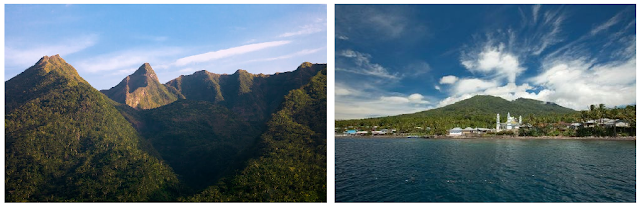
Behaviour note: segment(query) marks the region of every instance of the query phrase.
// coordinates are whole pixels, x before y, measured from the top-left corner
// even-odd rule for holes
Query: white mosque
[[[517,121],[515,117],[510,116],[510,113],[508,113],[507,116],[507,121],[503,123],[500,123],[500,116],[501,115],[497,114],[496,128],[496,132],[499,132],[503,130],[517,130],[519,129],[521,124],[522,124],[522,118],[520,115]]]

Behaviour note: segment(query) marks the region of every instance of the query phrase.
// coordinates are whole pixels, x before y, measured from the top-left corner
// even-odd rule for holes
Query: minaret
[[[519,119],[519,124],[522,124],[522,116],[520,114]]]
[[[500,130],[500,117],[498,112],[497,116],[496,127],[496,132],[499,132]]]

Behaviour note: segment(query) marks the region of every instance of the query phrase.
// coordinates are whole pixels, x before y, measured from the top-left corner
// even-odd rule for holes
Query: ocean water
[[[493,139],[419,139],[397,138],[336,138],[336,178],[336,202],[636,202],[636,148],[635,141],[571,140],[515,140]]]

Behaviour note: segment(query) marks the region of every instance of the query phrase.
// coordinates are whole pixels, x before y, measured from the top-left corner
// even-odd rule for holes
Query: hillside
[[[194,191],[200,190],[216,182],[222,177],[241,167],[250,157],[255,157],[260,135],[265,131],[268,116],[272,115],[285,98],[286,93],[307,84],[314,75],[310,73],[326,68],[326,64],[313,64],[306,62],[292,72],[278,73],[273,75],[253,74],[240,70],[231,75],[211,73],[203,70],[187,76],[181,76],[167,83],[167,88],[174,89],[185,98],[163,106],[148,110],[134,110],[122,105],[118,107],[123,116],[138,130],[149,144],[149,152],[155,155],[154,151],[173,168],[181,180]]]
[[[553,103],[521,98],[513,101],[509,101],[499,97],[484,95],[478,95],[443,107],[411,114],[406,114],[395,116],[374,118],[357,120],[350,120],[336,121],[336,127],[344,128],[350,126],[381,126],[385,128],[395,128],[402,132],[411,132],[440,135],[446,134],[447,130],[456,127],[476,127],[491,128],[495,127],[496,121],[496,114],[500,114],[501,122],[504,122],[508,113],[512,116],[517,117],[522,116],[524,122],[530,121],[536,117],[569,118],[564,121],[572,121],[573,116],[577,116],[577,111],[562,107]],[[567,116],[566,114],[576,114]]]
[[[205,101],[198,101],[181,99],[165,106],[149,110],[142,111],[138,113],[141,124],[138,130],[167,163],[171,166],[185,184],[196,190],[200,190],[216,182],[219,178],[240,167],[252,154],[261,130],[237,117],[233,112],[222,106]]]
[[[273,114],[266,131],[260,138],[262,148],[260,157],[250,160],[243,169],[231,177],[220,181],[217,185],[208,188],[201,193],[182,200],[187,201],[209,202],[232,201],[286,202],[295,201],[326,202],[326,81],[326,69],[322,69],[305,87],[290,91],[277,112]]]
[[[281,103],[284,97],[289,91],[300,87],[304,85],[319,71],[326,68],[326,64],[313,64],[306,62],[299,66],[296,70],[290,72],[278,73],[272,75],[256,74],[251,74],[244,70],[238,70],[231,75],[210,73],[204,70],[196,72],[191,75],[183,75],[166,83],[167,88],[172,88],[184,96],[185,99],[207,101],[224,106],[236,113],[241,119],[248,121],[265,122]]]
[[[454,103],[443,107],[407,115],[402,116],[410,116],[414,115],[419,116],[442,115],[447,114],[454,115],[463,113],[467,115],[494,115],[500,113],[501,116],[505,117],[509,111],[512,115],[521,115],[525,117],[529,115],[537,115],[558,114],[575,112],[574,110],[562,107],[556,104],[549,102],[544,102],[536,100],[523,98],[519,98],[513,101],[509,101],[499,97],[484,95],[478,95],[471,98]]]
[[[164,201],[175,199],[180,188],[177,177],[166,164],[142,150],[141,140],[135,129],[122,117],[110,99],[92,87],[78,75],[76,70],[57,55],[49,57],[45,56],[37,63],[19,75],[5,82],[7,101],[5,119],[5,195],[7,202],[24,201]]]
[[[143,109],[151,109],[168,104],[176,100],[181,96],[177,91],[166,88],[163,84],[160,83],[154,71],[149,63],[144,63],[141,67],[132,74],[126,77],[117,85],[110,89],[100,91],[113,100],[120,103],[128,105],[134,108]]]
[[[205,71],[178,78],[173,84],[178,87],[160,85],[149,64],[145,64],[112,89],[99,92],[81,78],[73,67],[57,56],[45,57],[21,74],[6,82],[5,153],[5,195],[8,201],[177,201],[209,190],[208,188],[229,180],[242,181],[234,186],[237,192],[215,201],[326,201],[326,64],[303,63],[296,71],[267,75],[254,75],[242,70],[230,75],[217,75]],[[266,174],[272,175],[270,180],[261,179]],[[278,191],[264,190],[259,188],[274,188]],[[240,178],[252,178],[248,182]],[[117,102],[106,96],[111,95]]]

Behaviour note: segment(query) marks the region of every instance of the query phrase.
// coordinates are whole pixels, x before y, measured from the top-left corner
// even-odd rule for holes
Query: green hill
[[[447,114],[452,115],[462,114],[469,115],[492,115],[494,116],[499,113],[503,117],[505,117],[509,111],[512,115],[521,115],[524,117],[530,115],[536,115],[559,114],[575,112],[574,110],[562,107],[556,104],[549,102],[544,102],[536,100],[523,98],[519,98],[513,101],[509,101],[499,97],[484,95],[478,95],[471,98],[457,102],[456,103],[439,108],[406,115],[407,116],[422,116],[445,115]]]
[[[113,100],[120,103],[128,105],[134,108],[143,109],[149,109],[154,108],[168,104],[178,99],[181,95],[177,91],[167,88],[162,84],[159,81],[155,73],[149,64],[150,63],[145,63],[136,71],[125,78],[117,85],[108,90],[100,91]]]
[[[233,176],[220,181],[217,185],[208,188],[201,193],[182,200],[187,201],[209,202],[220,201],[256,201],[287,202],[292,201],[325,202],[326,198],[326,86],[326,69],[322,69],[305,87],[290,91],[277,112],[272,115],[271,119],[267,124],[267,131],[261,135],[261,156],[249,161],[244,168]]]
[[[542,116],[569,121],[573,121],[575,116],[579,116],[575,110],[565,108],[553,103],[529,99],[520,98],[513,101],[509,101],[499,97],[484,95],[478,95],[443,107],[410,114],[405,114],[396,116],[373,118],[357,120],[348,120],[336,121],[336,127],[342,128],[346,128],[350,126],[357,126],[366,128],[373,126],[380,126],[384,128],[392,128],[397,129],[401,132],[416,133],[421,133],[433,135],[439,135],[446,134],[447,130],[456,127],[472,127],[495,128],[496,120],[496,114],[500,114],[501,122],[505,122],[508,112],[512,116],[517,117],[522,116],[524,123],[533,118]],[[565,115],[567,114],[576,114],[574,115]]]
[[[45,56],[37,63],[19,75],[6,82],[5,147],[5,197],[8,202],[23,201],[167,201],[176,198],[180,189],[177,177],[166,164],[142,150],[141,140],[135,129],[126,121],[114,106],[114,102],[92,87],[78,75],[76,70],[57,55],[49,57]]]

